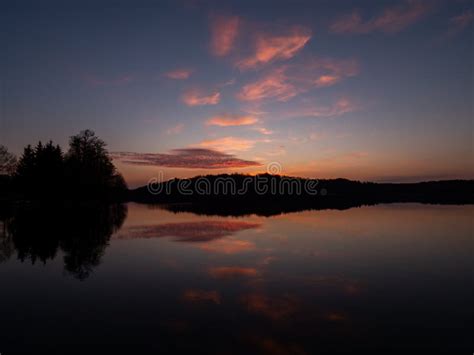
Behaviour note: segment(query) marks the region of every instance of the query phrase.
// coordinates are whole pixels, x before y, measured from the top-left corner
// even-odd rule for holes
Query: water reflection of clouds
[[[183,292],[182,296],[182,300],[193,303],[204,303],[202,302],[208,303],[208,302],[216,304],[221,304],[221,297],[219,292],[215,290],[188,289]]]
[[[222,267],[213,267],[208,270],[209,275],[214,278],[219,279],[231,279],[245,277],[255,277],[259,274],[256,268],[249,267],[227,266]]]
[[[251,293],[242,296],[240,300],[248,312],[263,315],[273,320],[279,320],[293,315],[299,309],[299,301],[294,296],[288,295],[284,295],[279,297],[266,295],[259,292],[257,293]]]
[[[207,220],[205,221],[200,221],[173,223],[164,223],[156,225],[138,226],[132,226],[127,228],[120,233],[116,235],[116,239],[135,239],[142,238],[147,239],[151,238],[174,237],[176,241],[183,242],[206,242],[211,241],[225,237],[231,236],[241,231],[259,228],[262,224],[240,221],[235,221]]]
[[[200,244],[199,248],[204,251],[209,252],[223,254],[234,254],[256,250],[256,245],[252,242],[247,240],[229,239],[221,239],[217,240],[214,240],[207,243]]]

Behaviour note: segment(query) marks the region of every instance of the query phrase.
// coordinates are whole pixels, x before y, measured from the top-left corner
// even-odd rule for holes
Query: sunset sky
[[[225,172],[257,173],[266,171],[269,163],[278,162],[284,174],[320,178],[342,177],[378,181],[412,181],[455,178],[474,178],[473,158],[473,2],[468,0],[435,1],[198,1],[42,1],[2,1],[0,14],[1,64],[1,95],[0,142],[19,156],[25,145],[51,139],[67,149],[68,136],[88,128],[105,140],[118,168],[132,187],[144,184],[162,170],[166,178]]]

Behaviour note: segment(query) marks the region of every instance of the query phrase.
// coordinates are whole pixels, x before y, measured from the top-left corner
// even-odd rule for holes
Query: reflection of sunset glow
[[[221,304],[221,298],[220,294],[216,291],[214,290],[210,291],[194,289],[188,289],[183,293],[182,298],[185,301],[190,302],[194,302],[198,303],[203,302],[209,302],[217,304]]]
[[[340,313],[329,313],[326,317],[328,320],[333,321],[341,321],[346,320],[346,316]]]
[[[279,298],[271,297],[262,294],[257,293],[251,294],[242,297],[242,302],[246,307],[249,312],[254,313],[260,314],[275,320],[284,318],[289,316],[295,313],[298,308],[298,302],[292,297],[288,296],[284,296]]]
[[[255,268],[239,267],[214,267],[209,269],[209,273],[212,277],[222,279],[232,278],[239,277],[252,277],[257,276],[257,271]]]
[[[177,241],[184,242],[205,242],[221,238],[232,235],[240,231],[257,228],[261,225],[260,224],[240,221],[199,221],[197,222],[167,223],[150,226],[138,226],[130,227],[123,233],[116,235],[118,239],[154,238],[169,237],[175,237]]]

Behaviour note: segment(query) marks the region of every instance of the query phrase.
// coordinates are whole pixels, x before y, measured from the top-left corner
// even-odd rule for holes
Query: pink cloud
[[[262,78],[252,83],[243,86],[237,96],[241,101],[257,101],[272,98],[276,99],[278,101],[287,101],[298,94],[298,90],[294,85],[290,83],[285,72],[286,68],[282,66],[281,68],[274,70]]]
[[[210,149],[194,148],[173,149],[169,154],[161,153],[145,153],[123,152],[115,152],[111,154],[113,159],[129,165],[150,166],[158,166],[178,168],[199,169],[213,169],[236,168],[241,168],[262,165],[258,162],[240,159],[231,154],[227,154],[222,152]],[[209,146],[219,146],[222,148],[229,148],[224,146],[227,143],[236,143],[238,148],[242,149],[245,145],[245,142],[240,142],[236,139],[227,139],[216,142],[204,141]]]
[[[365,34],[377,31],[388,33],[397,33],[412,25],[425,16],[431,7],[425,2],[417,0],[407,0],[403,5],[399,6],[388,7],[376,16],[368,20],[364,20],[358,11],[354,11],[350,14],[341,17],[331,24],[330,31],[334,33],[347,34]]]
[[[359,73],[359,66],[356,60],[352,59],[343,60],[331,58],[312,58],[304,63],[289,67],[289,77],[296,82],[298,82],[303,91],[308,90],[304,87],[322,87],[331,86],[341,81],[346,78],[354,76]]]
[[[236,96],[243,101],[259,101],[267,99],[274,99],[285,102],[299,94],[316,87],[325,87],[335,85],[346,78],[354,76],[359,73],[359,67],[357,62],[353,59],[347,60],[340,60],[329,58],[314,58],[302,63],[292,65],[288,64],[273,70],[255,82],[244,85]]]
[[[252,116],[247,115],[224,114],[217,116],[213,117],[206,122],[207,125],[212,125],[224,127],[231,126],[239,126],[252,125],[258,122],[258,119]]]
[[[286,60],[295,56],[306,44],[311,39],[311,34],[308,29],[301,27],[293,27],[287,34],[275,36],[273,35],[261,34],[257,35],[255,42],[255,52],[250,56],[240,61],[236,64],[239,69],[243,70],[257,67],[257,66],[277,60]]]
[[[211,19],[211,49],[213,54],[217,56],[223,56],[227,55],[231,51],[235,41],[238,35],[239,29],[240,20],[237,16],[233,16],[229,17],[225,16],[213,16]]]
[[[182,97],[183,102],[187,105],[190,106],[214,105],[218,104],[220,101],[220,93],[216,91],[209,94],[205,94],[197,90],[191,90],[184,93]]]
[[[189,78],[193,72],[193,70],[189,69],[178,69],[164,73],[164,76],[171,79],[178,80],[184,80]]]

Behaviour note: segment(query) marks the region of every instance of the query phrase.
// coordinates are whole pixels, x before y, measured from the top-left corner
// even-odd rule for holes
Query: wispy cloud
[[[179,80],[183,80],[187,79],[192,75],[193,71],[194,70],[182,68],[181,69],[177,69],[164,73],[164,76],[170,79]]]
[[[240,19],[236,16],[228,16],[216,15],[211,17],[211,49],[213,54],[217,56],[224,56],[230,53],[232,49],[239,32]]]
[[[157,166],[177,168],[202,169],[213,169],[236,168],[241,168],[262,165],[258,162],[240,159],[231,154],[227,154],[217,150],[198,148],[185,148],[181,149],[174,149],[169,154],[155,153],[116,152],[111,154],[114,159],[125,164],[148,166]],[[210,142],[208,145],[211,146]]]
[[[450,18],[449,22],[450,26],[449,30],[442,37],[442,39],[447,39],[452,37],[460,33],[466,29],[474,20],[474,11],[468,10],[456,16]]]
[[[184,127],[184,125],[183,123],[179,123],[174,126],[166,130],[166,134],[169,135],[175,135],[181,133]]]
[[[291,65],[287,64],[279,67],[266,74],[255,82],[244,85],[238,93],[236,97],[243,101],[259,101],[267,99],[274,99],[278,101],[287,101],[292,98],[313,88],[331,86],[340,82],[346,78],[354,76],[359,73],[359,64],[353,59],[341,60],[330,58],[313,58],[302,63]]]
[[[278,101],[287,101],[298,94],[298,89],[294,85],[290,83],[286,74],[286,67],[282,67],[274,70],[260,79],[252,83],[243,86],[237,95],[237,98],[244,101],[257,101],[272,98],[276,99]]]
[[[215,105],[220,102],[220,93],[216,91],[211,93],[203,93],[198,90],[194,89],[188,91],[183,94],[182,99],[185,104],[189,106]]]
[[[401,31],[414,24],[426,15],[431,8],[428,3],[418,0],[407,0],[401,5],[386,8],[376,16],[368,20],[364,20],[361,14],[356,10],[349,14],[342,16],[330,25],[330,31],[334,33],[345,34],[365,34],[377,31],[388,33],[396,33]]]
[[[221,151],[235,152],[240,151],[246,151],[254,147],[256,141],[248,139],[228,136],[230,137],[225,137],[221,138],[204,140],[199,143],[199,146],[210,149]]]
[[[324,87],[331,86],[341,81],[346,78],[354,76],[359,73],[359,63],[354,59],[339,59],[324,57],[314,57],[298,65],[288,66],[288,75],[289,79],[298,84],[299,88],[305,91],[313,86],[318,87]]]
[[[224,114],[213,117],[206,122],[207,125],[212,125],[224,127],[233,126],[243,126],[256,124],[258,121],[258,119],[252,116],[248,115]]]
[[[258,34],[255,39],[255,49],[253,54],[237,62],[236,65],[239,69],[244,70],[254,68],[260,65],[279,60],[286,60],[293,57],[304,47],[311,37],[311,33],[309,29],[302,27],[293,27],[287,34],[279,35]]]
[[[293,117],[313,117],[317,118],[332,117],[339,116],[347,113],[356,111],[360,107],[351,100],[347,98],[339,98],[334,104],[325,106],[323,105],[314,105],[307,107],[303,107],[296,111],[291,112],[288,116]]]
[[[252,128],[256,131],[264,135],[269,135],[273,134],[273,131],[270,130],[264,127],[254,127],[256,128]]]

